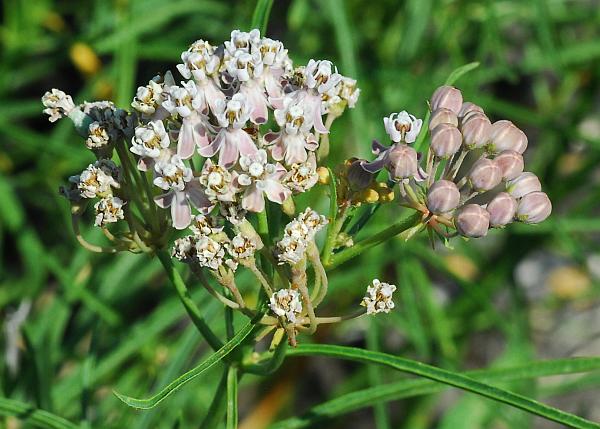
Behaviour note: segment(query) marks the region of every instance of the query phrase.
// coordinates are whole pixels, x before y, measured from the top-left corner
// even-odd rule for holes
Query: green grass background
[[[399,285],[396,312],[386,316],[319,330],[316,341],[356,345],[412,358],[454,370],[525,363],[540,357],[563,357],[573,353],[551,329],[538,333],[542,321],[593,313],[598,300],[597,254],[599,250],[600,72],[600,5],[599,1],[337,0],[275,0],[267,34],[283,41],[297,65],[311,58],[332,58],[343,74],[357,78],[362,91],[358,106],[333,125],[332,163],[357,154],[367,156],[372,138],[385,138],[381,117],[405,109],[423,118],[427,100],[454,68],[476,60],[482,65],[456,82],[467,99],[481,105],[492,119],[511,119],[528,134],[527,168],[539,175],[554,205],[553,217],[538,227],[515,225],[479,241],[454,240],[454,251],[430,249],[425,241],[387,243],[331,274],[332,287],[324,312],[335,312],[356,304],[370,279],[376,276]],[[143,397],[202,360],[209,350],[188,321],[157,261],[133,254],[97,255],[78,247],[69,228],[68,204],[56,193],[59,185],[94,159],[67,121],[51,126],[41,114],[40,95],[54,86],[72,94],[76,102],[107,97],[127,108],[137,86],[179,62],[179,53],[198,37],[221,43],[233,28],[248,29],[255,1],[159,0],[3,0],[0,30],[0,312],[4,328],[8,316],[24,301],[32,302],[32,311],[21,329],[19,373],[11,373],[2,354],[0,361],[2,395],[52,412],[89,428],[199,428],[219,382],[220,371],[210,371],[166,400],[158,409],[141,412],[125,407],[112,393],[112,389]],[[240,416],[245,429],[265,427],[279,419],[301,414],[320,402],[354,390],[398,380],[401,376],[374,368],[320,359],[292,358],[271,379],[244,378],[240,390]],[[524,413],[468,395],[430,395],[378,405],[312,425],[316,428],[514,428],[547,427]],[[589,418],[598,417],[588,397],[598,396],[599,372],[549,383],[513,383],[505,386]],[[539,281],[532,295],[518,283],[517,267],[532,254],[541,257],[549,274],[565,265],[577,273],[554,281]],[[224,335],[222,311],[196,284],[190,287],[215,330]],[[404,214],[392,204],[379,211],[362,236],[366,236]],[[584,345],[600,328],[592,324],[574,332],[575,339]],[[0,428],[32,427],[31,419],[18,423],[13,417],[0,420]],[[101,239],[92,227],[85,235]],[[1,337],[2,351],[9,347],[5,336]],[[253,284],[247,279],[241,289],[250,290]]]

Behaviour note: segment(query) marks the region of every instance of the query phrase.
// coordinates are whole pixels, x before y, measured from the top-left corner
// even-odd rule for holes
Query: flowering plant
[[[481,238],[492,228],[502,228],[512,222],[540,223],[550,215],[551,204],[535,174],[524,171],[525,134],[509,121],[491,122],[478,105],[464,101],[460,91],[449,85],[440,86],[433,94],[425,121],[403,110],[382,120],[390,142],[372,141],[373,160],[351,158],[331,169],[326,165],[333,122],[357,103],[360,91],[355,80],[340,73],[330,60],[311,60],[304,66],[294,66],[281,42],[260,36],[259,31],[232,31],[230,39],[217,46],[203,40],[195,41],[182,55],[176,74],[166,72],[138,88],[129,112],[107,101],[75,104],[70,96],[54,88],[41,99],[52,122],[68,116],[97,159],[60,190],[70,202],[73,228],[78,241],[90,251],[112,253],[126,251],[158,256],[194,324],[216,352],[214,357],[146,401],[118,395],[127,404],[140,408],[152,408],[179,386],[220,360],[226,361],[235,384],[241,373],[269,374],[278,368],[285,355],[286,345],[297,346],[300,334],[313,334],[320,325],[393,311],[396,286],[374,278],[362,300],[347,314],[325,317],[317,312],[327,295],[330,271],[372,247],[396,237],[408,240],[425,230],[434,246],[437,240],[447,244],[452,237]],[[204,321],[201,310],[188,294],[188,286],[173,263],[173,258],[187,266],[197,282],[230,312],[236,311],[249,319],[248,325],[234,334],[231,322],[228,326],[228,341],[224,344]],[[356,238],[378,208],[384,205],[399,213],[402,206],[411,212],[380,232],[363,239]],[[101,229],[110,245],[91,244],[80,234],[79,225],[91,205],[94,212],[94,224]],[[325,214],[301,205],[299,196],[321,186],[327,190],[329,211]],[[240,271],[247,271],[256,279],[256,300],[238,287]],[[257,354],[254,347],[267,337],[271,342],[267,350]],[[468,381],[458,378],[453,385],[465,387]],[[470,390],[482,392],[482,386],[472,385]]]

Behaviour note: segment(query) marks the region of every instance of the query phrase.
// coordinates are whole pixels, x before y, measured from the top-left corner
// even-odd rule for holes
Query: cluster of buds
[[[470,102],[464,102],[460,90],[450,86],[442,86],[435,91],[431,100],[432,111],[429,123],[430,143],[426,152],[420,152],[413,146],[421,131],[422,121],[404,111],[384,118],[385,129],[392,142],[389,148],[374,140],[372,148],[377,158],[371,162],[360,162],[364,172],[374,175],[384,168],[388,171],[390,182],[397,183],[405,205],[423,213],[423,223],[444,237],[448,237],[450,229],[465,237],[476,238],[485,236],[490,228],[501,228],[514,221],[518,221],[532,224],[545,220],[551,213],[551,203],[546,194],[541,191],[541,183],[533,173],[524,172],[523,153],[527,147],[528,141],[526,135],[510,121],[502,120],[492,123],[485,114],[482,108]]]
[[[274,341],[285,333],[293,345],[299,332],[313,333],[319,324],[332,323],[367,314],[387,313],[395,307],[391,297],[397,286],[375,280],[369,285],[358,312],[347,316],[322,317],[315,314],[328,292],[327,270],[398,233],[397,226],[355,243],[354,238],[375,211],[370,205],[392,202],[398,191],[402,205],[418,211],[418,222],[404,230],[413,232],[428,227],[445,238],[454,233],[467,237],[483,237],[490,227],[499,228],[513,221],[537,223],[549,216],[552,207],[534,174],[525,172],[522,154],[528,144],[525,135],[509,121],[490,122],[480,107],[462,100],[461,91],[444,85],[431,97],[432,114],[428,126],[432,138],[427,151],[421,150],[423,121],[404,111],[383,119],[391,146],[373,142],[374,161],[352,158],[330,171],[323,163],[329,151],[329,135],[333,122],[348,108],[354,107],[360,92],[354,79],[341,75],[329,60],[310,60],[306,65],[294,67],[282,43],[262,36],[256,29],[246,33],[235,29],[228,40],[217,46],[200,39],[183,52],[177,68],[179,82],[169,70],[138,89],[128,112],[107,101],[75,105],[71,97],[55,88],[41,98],[51,122],[68,116],[97,160],[70,180],[71,186],[62,190],[71,203],[74,229],[79,241],[91,251],[160,252],[161,261],[170,261],[164,250],[172,246],[171,257],[186,264],[202,286],[220,302],[265,325],[264,336],[275,329]],[[298,195],[308,192],[318,183],[330,185],[330,213],[328,218],[309,208],[297,212]],[[112,245],[92,245],[81,236],[78,225],[90,200],[95,199],[95,221]],[[260,285],[262,302],[251,308],[235,282],[241,269],[249,271]],[[317,244],[317,235],[326,230],[321,250]],[[386,169],[389,176],[378,180],[379,171]],[[258,314],[267,305],[269,314]]]

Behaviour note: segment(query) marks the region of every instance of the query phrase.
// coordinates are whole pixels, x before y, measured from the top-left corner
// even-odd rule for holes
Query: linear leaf
[[[257,4],[254,11],[252,18],[251,29],[259,29],[262,35],[264,36],[266,32],[269,17],[271,9],[273,4],[273,0],[257,0]]]
[[[159,392],[151,397],[146,399],[138,399],[124,395],[114,391],[115,395],[126,404],[132,407],[142,409],[150,409],[154,407],[185,384],[204,372],[211,367],[222,360],[226,356],[230,353],[256,328],[252,322],[248,322],[235,336],[220,349],[199,365],[184,374],[172,382]]]
[[[17,417],[32,424],[36,427],[46,429],[78,429],[77,425],[49,412],[36,408],[28,404],[18,401],[6,398],[0,398],[0,415]]]
[[[444,85],[453,85],[460,77],[476,68],[481,64],[478,62],[472,62],[459,67],[451,72],[446,81]]]
[[[589,429],[599,429],[600,425],[577,416],[546,405],[534,400],[512,392],[479,381],[469,376],[435,367],[427,364],[383,353],[349,347],[330,345],[307,344],[288,351],[288,355],[320,355],[361,362],[383,365],[411,374],[430,379],[436,382],[459,388],[520,409],[539,416],[574,428]],[[527,370],[520,372],[527,374]]]

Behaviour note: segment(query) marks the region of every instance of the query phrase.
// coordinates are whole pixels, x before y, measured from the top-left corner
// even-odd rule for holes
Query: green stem
[[[226,404],[225,395],[227,386],[228,368],[225,368],[213,399],[209,407],[207,414],[200,425],[200,429],[212,429],[218,427],[222,420],[225,413]]]
[[[238,370],[236,366],[229,366],[227,374],[227,408],[226,429],[237,429],[238,423],[238,405],[237,401],[238,395]]]
[[[340,211],[337,216],[332,225],[328,228],[326,240],[322,252],[322,261],[325,266],[329,264],[333,256],[333,250],[338,236],[348,215],[349,209],[348,211],[349,205],[345,205],[340,208]]]
[[[401,233],[417,225],[421,221],[422,214],[418,212],[409,217],[402,220],[396,223],[374,235],[368,238],[358,242],[353,246],[342,251],[334,255],[328,264],[325,265],[327,270],[331,270],[343,263],[359,255],[364,251],[392,238]]]
[[[220,349],[223,345],[221,341],[213,332],[203,319],[200,311],[192,299],[186,286],[178,271],[176,270],[168,253],[161,249],[157,254],[171,282],[175,288],[181,301],[192,321],[200,333],[214,350]]]

